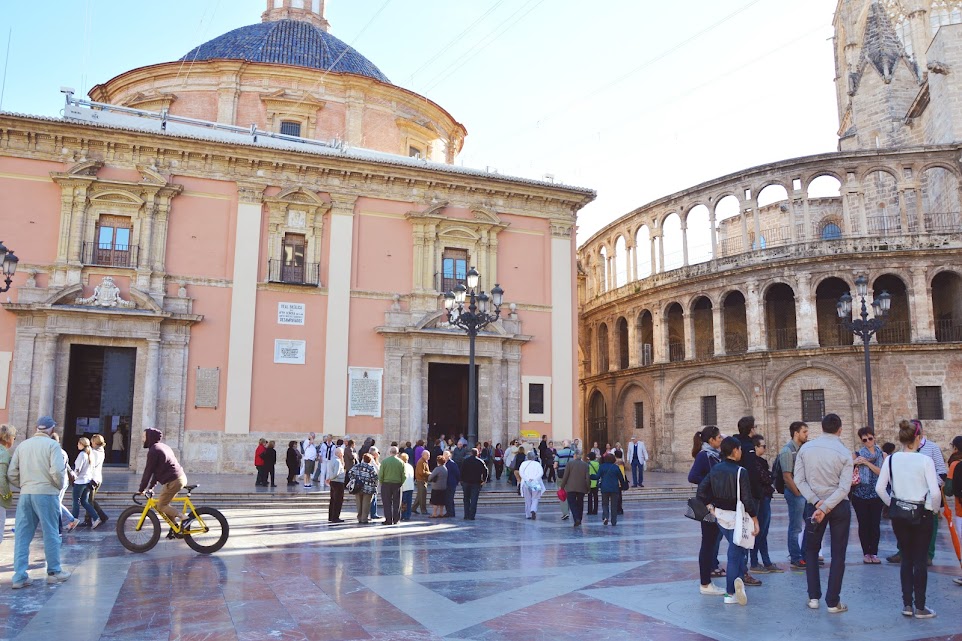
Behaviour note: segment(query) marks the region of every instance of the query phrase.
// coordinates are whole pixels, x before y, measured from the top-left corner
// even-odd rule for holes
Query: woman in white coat
[[[521,493],[525,501],[525,513],[527,519],[536,519],[539,501],[546,488],[541,480],[544,472],[534,450],[527,452],[526,459],[514,473],[519,484]]]

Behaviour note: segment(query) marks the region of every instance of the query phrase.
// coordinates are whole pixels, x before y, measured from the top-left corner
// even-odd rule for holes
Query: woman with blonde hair
[[[89,455],[91,468],[91,482],[89,488],[89,502],[93,507],[97,514],[101,525],[105,523],[109,518],[96,500],[96,496],[99,489],[103,482],[103,466],[106,458],[105,447],[106,443],[104,437],[100,434],[95,434],[91,439],[91,451]]]
[[[0,543],[4,537],[6,514],[6,510],[13,508],[12,492],[7,475],[8,468],[11,460],[11,451],[16,435],[16,430],[13,426],[4,423],[0,427]]]
[[[86,511],[87,517],[91,519],[91,529],[99,526],[101,522],[95,510],[88,500],[90,485],[92,480],[91,457],[92,448],[90,440],[82,436],[78,441],[78,447],[80,451],[75,460],[73,471],[75,475],[73,489],[73,506],[71,512],[74,518],[73,522],[68,526],[68,530],[73,530],[80,522],[79,513],[81,503]]]

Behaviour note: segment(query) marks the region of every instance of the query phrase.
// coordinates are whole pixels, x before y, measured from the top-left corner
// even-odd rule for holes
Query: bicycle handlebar
[[[146,490],[143,494],[139,493],[132,494],[133,502],[138,505],[145,505],[144,497],[150,498],[154,495],[152,490]]]

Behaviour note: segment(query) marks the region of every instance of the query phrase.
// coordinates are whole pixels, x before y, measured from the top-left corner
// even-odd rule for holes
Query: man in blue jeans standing
[[[28,574],[29,560],[29,547],[39,525],[42,529],[47,573],[46,582],[51,584],[62,583],[70,577],[70,573],[61,569],[60,511],[59,494],[64,482],[65,464],[59,443],[50,438],[56,427],[52,417],[47,416],[39,418],[35,435],[15,449],[9,466],[8,475],[11,485],[21,487],[16,513],[13,589],[21,589],[33,584]]]
[[[791,568],[795,570],[805,570],[805,565],[802,549],[799,540],[799,536],[803,531],[804,512],[806,503],[805,498],[797,487],[794,476],[796,458],[799,449],[808,439],[808,427],[803,421],[792,422],[789,428],[791,439],[781,450],[778,457],[778,462],[781,467],[784,484],[784,496],[788,509],[789,516],[788,537],[788,546]]]
[[[463,491],[464,515],[464,520],[475,520],[480,489],[488,478],[487,466],[479,459],[479,452],[476,448],[470,450],[461,467],[461,482]]]
[[[840,599],[851,520],[851,507],[847,498],[851,488],[851,481],[854,464],[851,451],[840,440],[842,421],[837,414],[827,414],[822,420],[822,436],[807,442],[798,452],[795,465],[795,482],[808,504],[814,507],[811,518],[806,522],[805,558],[809,609],[818,609],[822,593],[820,584],[818,555],[827,525],[831,527],[831,562],[825,602],[829,613],[841,613],[847,611],[847,607]]]

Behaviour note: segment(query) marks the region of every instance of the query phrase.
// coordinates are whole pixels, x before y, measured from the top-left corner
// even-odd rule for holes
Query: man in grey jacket
[[[827,525],[831,525],[831,562],[826,600],[829,613],[847,612],[848,607],[839,600],[845,566],[845,559],[850,530],[851,510],[848,498],[854,465],[851,451],[840,440],[842,421],[837,414],[827,414],[822,420],[822,437],[807,441],[799,450],[795,464],[795,483],[807,501],[806,522],[805,557],[809,608],[818,609],[821,595],[818,556]]]
[[[574,527],[581,526],[584,504],[584,496],[588,493],[590,484],[590,476],[588,464],[580,458],[572,458],[565,467],[563,475],[559,484],[559,488],[564,489],[567,494],[567,502],[574,519]]]
[[[62,583],[70,577],[70,573],[61,569],[60,547],[59,494],[64,482],[65,464],[60,445],[51,438],[56,426],[52,418],[47,416],[39,418],[35,435],[25,441],[14,451],[7,475],[11,484],[21,488],[16,513],[13,589],[21,589],[33,584],[28,574],[29,560],[29,547],[39,525],[42,529],[47,570],[47,583]]]

